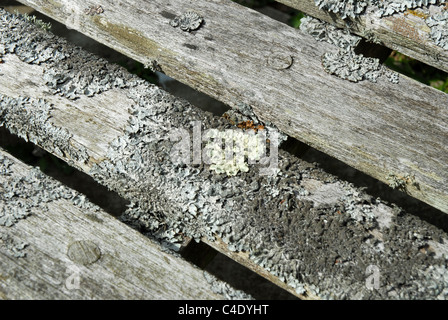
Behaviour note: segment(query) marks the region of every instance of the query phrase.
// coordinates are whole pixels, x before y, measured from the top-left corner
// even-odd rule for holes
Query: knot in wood
[[[278,70],[287,69],[292,65],[293,61],[293,60],[292,56],[286,53],[282,52],[272,52],[268,57],[267,62],[268,66],[274,69]]]
[[[69,259],[78,264],[84,265],[88,265],[93,263],[97,261],[101,256],[101,250],[96,244],[91,241],[87,240],[80,240],[71,243],[68,247],[67,256],[68,254]]]

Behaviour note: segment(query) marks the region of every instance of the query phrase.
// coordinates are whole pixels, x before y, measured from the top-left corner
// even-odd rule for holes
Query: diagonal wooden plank
[[[108,214],[89,202],[83,195],[66,187],[41,173],[39,169],[31,168],[0,149],[0,218],[13,214],[10,207],[20,203],[20,210],[27,213],[8,226],[0,222],[0,299],[164,299],[223,299],[226,297],[213,291],[211,285],[204,276],[202,271],[176,255],[170,254],[159,245]],[[7,196],[12,193],[13,199]]]
[[[386,183],[400,184],[407,193],[443,211],[448,212],[448,173],[446,169],[448,141],[447,115],[448,95],[402,76],[398,86],[380,78],[378,83],[365,82],[354,83],[342,80],[325,72],[321,65],[321,57],[326,52],[336,50],[329,45],[317,42],[297,30],[229,1],[208,0],[194,1],[164,0],[147,2],[83,1],[56,0],[52,1],[21,0],[26,4],[139,61],[160,68],[170,76],[236,108],[243,103],[250,106],[259,119],[271,122],[284,132]],[[192,10],[203,16],[205,21],[197,31],[185,32],[169,24],[175,16]],[[92,15],[86,14],[85,10],[99,4],[105,12]]]

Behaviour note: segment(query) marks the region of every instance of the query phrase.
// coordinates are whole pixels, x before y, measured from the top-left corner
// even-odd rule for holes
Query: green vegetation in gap
[[[404,55],[398,52],[394,51],[388,58],[385,63],[389,68],[399,73],[403,74],[420,82],[433,87],[446,93],[448,93],[448,74],[445,72]],[[295,28],[300,28],[301,19],[306,16],[301,12],[297,12],[292,15],[289,24]]]
[[[402,54],[398,52],[394,51],[385,62],[385,65],[394,70],[418,81],[431,86],[444,92],[448,94],[448,74],[438,69],[411,58]]]
[[[157,74],[149,69],[144,67],[145,66],[141,63],[136,61],[131,60],[133,61],[125,60],[127,61],[123,61],[116,63],[123,67],[127,69],[130,73],[134,74],[143,79],[153,84],[158,84],[159,80]]]
[[[42,172],[47,173],[47,171],[51,168],[60,172],[61,172],[65,175],[71,175],[75,170],[74,168],[70,166],[65,162],[61,160],[53,155],[49,153],[48,153],[39,159],[39,168],[40,168]]]
[[[296,11],[291,17],[289,21],[289,25],[290,25],[295,28],[299,28],[301,23],[301,19],[305,17],[305,14],[299,11]]]

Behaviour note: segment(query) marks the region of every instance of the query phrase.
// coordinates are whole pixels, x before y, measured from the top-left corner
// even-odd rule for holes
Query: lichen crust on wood
[[[203,271],[184,260],[177,254],[164,248],[125,225],[92,203],[82,194],[45,175],[37,168],[30,167],[0,149],[0,217],[4,217],[4,207],[14,205],[27,211],[28,215],[11,225],[0,224],[0,298],[17,300],[32,299],[58,300],[63,299],[111,299],[244,299],[250,299],[249,295],[233,288],[226,283],[205,275]]]
[[[185,237],[214,241],[215,237],[222,238],[230,250],[246,252],[252,261],[288,285],[297,295],[341,299],[376,299],[447,298],[447,282],[443,279],[447,273],[447,257],[442,253],[448,242],[446,233],[432,225],[380,199],[375,198],[358,188],[325,172],[315,164],[308,163],[281,150],[278,154],[278,168],[270,175],[259,175],[260,164],[251,164],[248,171],[231,176],[214,173],[206,163],[176,163],[172,161],[172,149],[180,141],[169,139],[173,129],[184,129],[190,139],[196,122],[202,131],[209,129],[225,130],[235,127],[226,119],[206,113],[193,106],[134,76],[128,76],[118,89],[126,93],[126,98],[116,102],[117,111],[128,120],[118,136],[108,141],[108,147],[97,164],[92,164],[88,173],[101,183],[132,202],[122,219],[169,247],[176,249]],[[374,287],[366,284],[366,272],[373,269],[368,266],[376,266],[380,276]],[[247,116],[254,112],[250,106],[240,102],[239,111]],[[95,131],[112,124],[96,121],[90,130]],[[16,109],[27,108],[26,99],[18,99]],[[92,66],[91,74],[97,74],[102,66],[98,64]],[[93,119],[103,106],[98,106],[90,111]],[[68,55],[72,51],[67,43],[61,50]],[[115,82],[115,78],[108,78],[109,87]],[[48,85],[44,83],[41,90],[48,90]],[[95,60],[87,54],[86,61]],[[104,95],[104,90],[94,95]],[[8,127],[9,120],[3,123]]]
[[[381,65],[378,58],[365,57],[361,54],[356,54],[355,49],[361,40],[358,36],[351,34],[346,30],[338,29],[330,24],[311,17],[306,17],[302,19],[300,27],[301,30],[311,35],[318,41],[325,41],[338,47],[338,51],[332,52],[326,52],[322,57],[322,66],[328,73],[333,74],[343,79],[355,82],[366,80],[376,83],[379,77],[385,74],[391,83],[399,83],[399,74]]]
[[[397,1],[393,0],[383,1],[369,0],[365,1],[313,0],[278,0],[280,2],[297,9],[311,16],[318,18],[341,28],[347,29],[368,40],[398,51],[415,59],[444,71],[448,71],[448,53],[445,47],[446,41],[443,28],[446,24],[443,20],[439,21],[446,9],[446,4],[444,0],[419,1]],[[430,26],[430,24],[437,24],[438,26]],[[358,6],[358,11],[354,10]]]
[[[176,0],[167,0],[160,3],[150,2],[139,3],[139,8],[130,2],[125,5],[119,5],[109,0],[102,0],[98,3],[105,9],[104,14],[92,16],[82,15],[80,31],[147,65],[151,65],[149,61],[155,60],[164,73],[235,108],[241,103],[249,105],[260,120],[271,122],[281,131],[386,183],[389,172],[414,174],[420,188],[410,186],[405,190],[408,194],[448,213],[448,188],[439,182],[448,180],[445,171],[441,166],[447,146],[442,143],[447,135],[445,124],[446,113],[442,106],[446,104],[445,94],[403,76],[399,85],[390,84],[387,77],[381,77],[375,84],[368,81],[352,83],[327,74],[322,68],[322,55],[328,50],[329,45],[317,42],[301,32],[227,0],[197,0],[193,9],[187,2]],[[174,16],[192,9],[205,17],[207,21],[196,31],[190,33],[182,32],[168,24]],[[274,46],[278,50],[292,57],[293,63],[289,68],[280,70],[270,67],[266,61]],[[61,21],[67,20],[67,13],[54,8],[67,0],[56,0],[47,6],[31,5]],[[133,17],[144,17],[149,13],[154,14],[150,24]],[[443,67],[444,55],[439,51],[431,51],[430,57],[437,55]],[[239,30],[252,30],[250,35]]]

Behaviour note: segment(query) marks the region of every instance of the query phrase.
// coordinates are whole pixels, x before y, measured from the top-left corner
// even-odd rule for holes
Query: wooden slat
[[[362,15],[356,20],[350,19],[344,20],[338,17],[336,14],[321,10],[316,6],[314,0],[276,0],[279,2],[301,11],[307,14],[335,25],[341,28],[348,28],[351,32],[368,39],[377,41],[390,48],[398,51],[413,58],[442,70],[448,73],[448,51],[436,45],[430,36],[430,29],[425,22],[424,16],[407,12],[397,13],[392,16],[383,17],[381,18],[375,15],[376,10],[373,8],[369,8],[366,13]],[[445,6],[441,4],[440,7]]]
[[[215,241],[211,241],[206,238],[204,238],[201,240],[216,250],[261,276],[266,279],[287,291],[303,300],[320,300],[319,296],[314,294],[307,288],[307,295],[299,294],[291,287],[277,277],[273,275],[268,271],[250,260],[249,254],[246,252],[237,252],[229,250],[227,244],[221,239],[217,237]]]
[[[228,128],[229,124],[163,92],[147,83],[136,84],[126,72],[114,70],[110,64],[99,61],[82,50],[77,50],[53,37],[45,38],[37,28],[21,29],[23,21],[17,21],[12,30],[3,30],[5,39],[12,34],[14,39],[38,36],[39,46],[31,41],[20,43],[15,54],[5,54],[0,68],[1,120],[8,129],[36,143],[93,176],[128,200],[137,204],[135,215],[130,212],[127,217],[142,225],[157,219],[163,226],[160,231],[174,232],[175,237],[201,236],[212,242],[215,231],[223,241],[217,240],[214,247],[275,282],[285,282],[289,291],[306,298],[412,298],[444,298],[448,283],[438,274],[447,270],[442,254],[447,252],[448,236],[444,232],[369,195],[350,184],[280,150],[279,155],[279,172],[276,177],[260,176],[256,167],[251,165],[249,172],[232,177],[218,175],[207,166],[181,166],[171,163],[170,154],[173,144],[167,138],[171,129],[188,127],[192,121],[201,121],[204,128]],[[90,70],[65,81],[69,92],[81,86],[93,75],[102,74],[101,80],[107,82],[103,70],[109,70],[109,82],[121,79],[128,85],[114,87],[91,97],[81,94],[76,101],[53,93],[45,82],[49,75],[75,71],[88,65]],[[64,59],[36,64],[21,61],[19,57],[39,54],[56,43]],[[369,265],[378,266],[382,280],[377,291],[366,286],[366,274]],[[241,252],[231,255],[237,248]],[[61,135],[67,139],[60,142]]]
[[[22,198],[29,210],[29,216],[9,227],[0,225],[0,299],[169,299],[224,299],[225,297],[213,292],[202,271],[179,257],[162,250],[160,246],[111,216],[86,200],[82,205],[76,205],[74,200],[83,196],[48,177],[43,178],[40,185],[42,193],[47,192],[56,195],[62,190],[74,196],[71,200],[57,195],[53,201],[33,203],[40,195],[34,191],[38,184],[31,176],[40,170],[32,168],[0,150],[0,169],[9,161],[7,175],[3,170],[0,176],[0,192],[10,192],[17,181],[23,181],[16,189],[15,198]],[[88,261],[78,251],[74,254],[74,246],[82,242],[86,245],[81,248],[87,248],[91,245],[99,250],[98,260],[85,265]],[[0,213],[8,204],[8,200],[0,195]]]
[[[317,42],[297,30],[229,1],[213,0],[186,1],[174,0],[116,2],[111,0],[89,1],[56,0],[52,1],[22,0],[22,2],[141,62],[149,64],[154,59],[166,74],[235,108],[242,102],[251,106],[260,119],[271,122],[284,132],[386,183],[390,183],[390,177],[413,176],[415,183],[405,185],[407,193],[443,211],[448,213],[448,171],[446,165],[448,157],[447,95],[401,75],[399,86],[387,81],[352,83],[328,74],[321,67],[321,55],[336,49],[327,44]],[[197,30],[190,33],[170,26],[169,22],[175,16],[193,10],[205,17],[205,23]],[[293,58],[290,68],[278,70],[275,63],[268,63],[280,55]],[[85,15],[84,9],[99,4],[105,11],[98,15]]]

